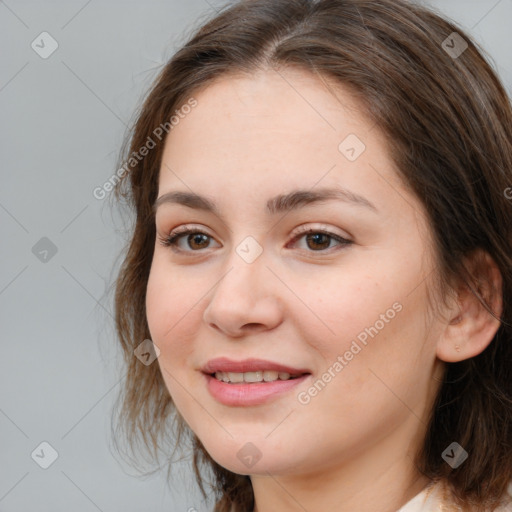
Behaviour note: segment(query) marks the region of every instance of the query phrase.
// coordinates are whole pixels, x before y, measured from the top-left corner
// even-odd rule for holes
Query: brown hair
[[[227,7],[203,25],[163,68],[143,104],[130,135],[129,154],[140,151],[151,135],[200,89],[231,73],[252,73],[258,69],[293,65],[346,86],[364,105],[372,122],[387,136],[391,156],[402,178],[425,206],[435,240],[438,263],[436,275],[441,290],[449,292],[449,284],[462,280],[491,312],[463,261],[478,249],[486,251],[497,264],[503,279],[503,310],[499,330],[487,349],[472,359],[446,364],[444,380],[433,406],[424,445],[417,458],[417,467],[425,476],[447,482],[460,503],[495,507],[512,477],[512,215],[512,202],[506,199],[512,185],[512,110],[509,96],[484,56],[485,52],[462,29],[427,8],[401,0],[246,0]],[[211,468],[218,500],[217,512],[252,510],[254,498],[249,477],[232,473],[215,463],[176,411],[157,365],[143,366],[132,353],[141,341],[150,337],[145,312],[145,296],[155,240],[155,221],[152,207],[158,192],[158,178],[164,139],[142,159],[132,163],[128,176],[116,186],[115,198],[124,198],[135,213],[135,225],[116,284],[115,305],[116,327],[127,365],[119,422],[132,447],[138,438],[155,458],[171,425],[166,421],[173,417],[178,447],[185,432],[192,439],[196,477],[204,494],[202,470]],[[470,454],[466,462],[453,470],[440,455],[455,440]],[[442,43],[456,31],[469,46],[459,56],[448,52],[455,42]]]

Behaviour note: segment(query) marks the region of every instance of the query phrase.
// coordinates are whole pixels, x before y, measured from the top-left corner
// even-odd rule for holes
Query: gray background
[[[186,511],[192,506],[198,511],[211,510],[211,505],[202,503],[186,464],[176,468],[173,490],[166,487],[164,470],[144,479],[134,476],[136,472],[112,453],[110,433],[111,410],[120,385],[120,361],[112,325],[112,297],[107,292],[114,276],[124,239],[122,218],[111,212],[108,202],[95,199],[92,192],[113,174],[120,145],[135,109],[159,69],[203,18],[224,3],[210,0],[101,2],[97,0],[11,1],[0,1],[1,64],[0,68],[1,148],[0,224],[1,228],[0,321],[2,355],[0,362],[0,512],[73,510],[78,511]],[[491,55],[508,91],[512,92],[512,40],[510,36],[512,0],[440,0],[423,3],[434,5],[470,32]],[[45,471],[30,456],[43,440],[51,444],[60,456]],[[42,59],[30,45],[45,30],[60,46],[48,59]],[[57,248],[56,254],[40,252],[48,249],[44,236]]]

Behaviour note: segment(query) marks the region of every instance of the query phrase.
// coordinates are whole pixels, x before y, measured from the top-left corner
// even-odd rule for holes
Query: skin
[[[429,308],[427,294],[435,265],[431,232],[422,204],[401,181],[388,154],[385,137],[364,118],[359,105],[348,91],[337,85],[336,95],[328,91],[321,79],[302,70],[288,68],[280,71],[261,71],[250,76],[227,76],[193,95],[199,103],[167,136],[160,173],[158,196],[177,190],[205,195],[218,204],[219,215],[167,202],[158,207],[156,215],[157,240],[147,288],[147,317],[152,339],[161,351],[158,361],[167,387],[180,414],[216,462],[233,472],[250,475],[255,494],[255,512],[318,510],[395,512],[429,483],[414,469],[413,458],[423,439],[429,408],[438,388],[445,360],[460,360],[477,354],[488,345],[498,326],[473,303],[470,294],[462,295],[435,316]],[[311,370],[306,382],[267,403],[248,407],[225,406],[210,395],[200,368],[210,359],[223,356],[238,360],[255,357]],[[283,214],[271,215],[264,210],[267,199],[300,188],[311,190],[339,185],[370,200],[378,211],[336,199],[306,206]],[[350,347],[353,341],[398,302],[402,309],[306,404],[298,402],[297,393],[308,390]],[[160,243],[172,230],[186,224],[209,235],[207,240],[180,238],[181,254]],[[352,163],[337,148],[349,134],[355,134],[367,147]],[[254,237],[264,252],[249,265],[235,249],[248,236]],[[301,226],[329,231],[353,242],[344,246],[332,239],[309,240],[296,229]],[[236,455],[248,441],[261,452],[261,459],[249,469]]]

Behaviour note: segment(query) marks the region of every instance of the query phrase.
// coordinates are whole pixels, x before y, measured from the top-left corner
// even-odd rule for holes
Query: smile
[[[286,372],[280,372],[269,370],[264,371],[246,372],[242,373],[230,372],[216,372],[214,375],[217,380],[228,383],[236,384],[245,383],[268,382],[273,382],[277,380],[281,380],[284,381],[300,377],[300,375],[292,375]]]
[[[298,368],[267,360],[253,358],[237,361],[224,357],[220,357],[208,361],[201,369],[205,379],[207,388],[211,396],[219,403],[229,406],[252,406],[264,404],[282,397],[293,388],[311,376],[311,371],[305,368]]]

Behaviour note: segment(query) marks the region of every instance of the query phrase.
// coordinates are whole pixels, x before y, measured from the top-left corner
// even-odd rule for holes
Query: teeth
[[[228,380],[231,382],[235,383],[239,383],[244,381],[244,374],[240,373],[234,373],[230,372],[226,375],[228,375]]]
[[[232,383],[240,383],[245,382],[249,383],[262,382],[270,382],[278,380],[289,380],[292,375],[286,372],[269,371],[262,371],[238,373],[234,372],[216,372],[215,375],[216,379],[220,381]]]
[[[242,375],[243,377],[244,382],[250,382],[248,383],[257,382],[262,382],[263,380],[263,372],[259,371],[255,372],[246,372],[242,374],[238,374],[238,375]]]
[[[263,380],[267,382],[269,382],[274,381],[278,379],[278,372],[276,371],[264,371],[263,374]]]

